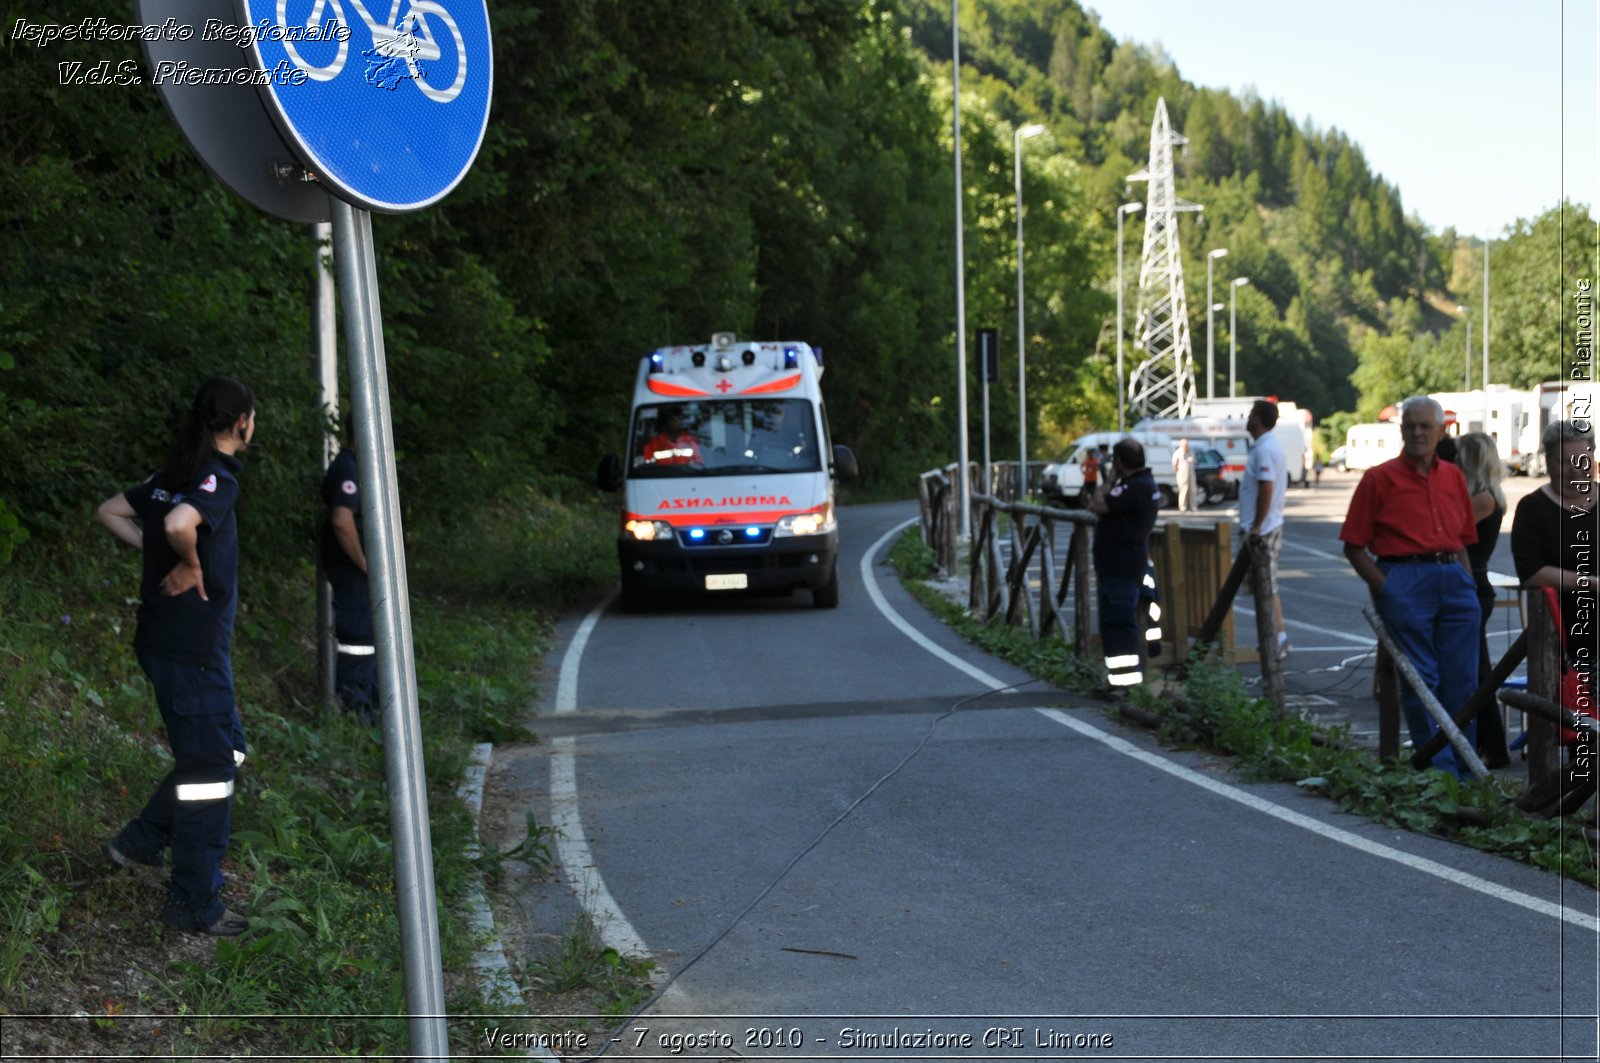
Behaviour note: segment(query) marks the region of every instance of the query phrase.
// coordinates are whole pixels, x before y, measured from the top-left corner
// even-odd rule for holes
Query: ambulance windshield
[[[639,479],[821,471],[822,467],[813,405],[806,399],[746,399],[652,404],[636,408],[629,451],[629,477]]]

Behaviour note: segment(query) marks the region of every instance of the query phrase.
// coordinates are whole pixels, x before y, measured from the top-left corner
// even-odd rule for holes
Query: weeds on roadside
[[[593,1003],[598,1013],[613,1019],[626,1015],[648,998],[652,990],[650,974],[655,965],[652,960],[628,958],[603,943],[598,929],[587,915],[580,915],[549,954],[531,959],[525,966],[525,974],[531,987],[544,994],[557,995],[593,989]]]

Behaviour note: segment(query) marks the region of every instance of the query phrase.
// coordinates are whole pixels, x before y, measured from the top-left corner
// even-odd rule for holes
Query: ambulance
[[[603,458],[597,479],[602,490],[624,492],[618,547],[624,608],[637,608],[651,592],[788,592],[808,588],[815,607],[836,608],[839,594],[837,521],[833,486],[858,476],[856,459],[847,447],[832,444],[820,389],[822,352],[802,342],[743,342],[730,333],[717,333],[709,344],[663,347],[642,358],[636,376],[625,456]]]

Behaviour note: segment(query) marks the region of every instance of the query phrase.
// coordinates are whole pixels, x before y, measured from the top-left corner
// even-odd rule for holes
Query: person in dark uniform
[[[1110,471],[1090,501],[1090,509],[1099,515],[1093,546],[1102,642],[1109,683],[1114,687],[1133,686],[1143,681],[1143,656],[1149,618],[1141,608],[1142,600],[1154,601],[1155,586],[1149,559],[1148,541],[1160,508],[1160,492],[1145,461],[1144,449],[1136,439],[1123,438],[1111,450]]]
[[[220,375],[204,382],[161,471],[101,503],[96,516],[117,538],[141,550],[143,559],[135,648],[139,663],[151,681],[175,763],[142,810],[105,846],[108,857],[121,866],[163,867],[169,848],[172,864],[160,920],[179,929],[221,936],[238,935],[249,923],[223,905],[221,862],[228,845],[235,774],[247,751],[235,699],[231,663],[231,637],[238,599],[237,474],[255,428],[255,400],[240,381]]]
[[[353,439],[348,439],[329,466],[322,481],[322,495],[327,511],[322,540],[322,567],[333,591],[334,624],[337,643],[336,684],[341,704],[368,725],[377,723],[376,662],[366,560],[363,544],[357,460]]]

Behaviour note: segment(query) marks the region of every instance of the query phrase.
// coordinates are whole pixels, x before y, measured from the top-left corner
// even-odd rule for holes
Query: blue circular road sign
[[[458,184],[476,157],[486,128],[492,93],[492,55],[488,13],[484,0],[241,0],[243,26],[227,27],[252,54],[267,107],[302,163],[335,195],[368,210],[395,213],[418,210],[437,202]]]

